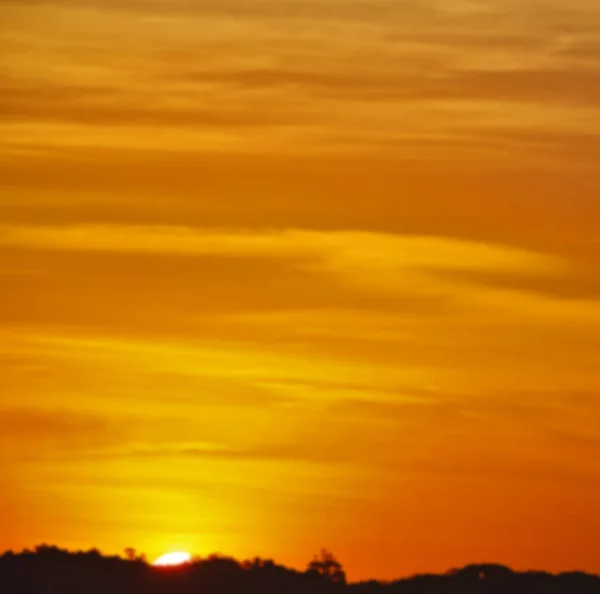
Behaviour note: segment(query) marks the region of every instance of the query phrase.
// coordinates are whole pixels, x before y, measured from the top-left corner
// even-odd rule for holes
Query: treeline
[[[149,565],[143,557],[128,549],[124,557],[104,556],[97,550],[71,552],[43,544],[32,551],[27,550],[19,553],[8,552],[0,556],[0,592],[7,594],[480,594],[600,594],[600,577],[579,572],[565,573],[556,575],[540,572],[515,572],[501,565],[472,565],[440,575],[419,575],[391,582],[375,582],[347,583],[343,569],[333,555],[324,550],[310,562],[305,571],[298,571],[277,564],[271,560],[257,559],[241,562],[228,557],[215,555],[204,559],[195,559],[188,564],[174,568],[159,568]]]

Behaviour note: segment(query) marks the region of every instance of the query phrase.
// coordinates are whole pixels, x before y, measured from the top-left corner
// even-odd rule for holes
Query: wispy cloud
[[[58,453],[63,456],[70,451],[81,451],[99,446],[106,447],[121,441],[126,434],[123,423],[109,421],[105,414],[80,412],[72,409],[48,408],[37,406],[28,407],[8,406],[0,401],[0,443],[2,447],[0,458],[12,460],[38,460]]]
[[[448,158],[455,143],[463,147],[466,161],[486,161],[478,149],[487,130],[499,124],[517,131],[533,130],[557,148],[557,132],[599,134],[597,107],[598,71],[588,23],[598,14],[596,8],[580,0],[569,10],[555,2],[516,21],[506,3],[489,2],[475,6],[471,3],[351,1],[244,2],[233,0],[224,3],[162,2],[35,2],[36,18],[21,19],[34,8],[5,2],[1,5],[7,18],[7,69],[0,96],[6,135],[21,148],[95,146],[175,149],[185,146],[192,151],[238,150],[310,154],[345,151],[391,153],[404,146],[404,155],[429,154],[419,144],[436,147]],[[520,159],[532,158],[514,135],[511,149],[521,148]],[[500,158],[505,148],[496,138],[494,158]],[[115,35],[122,50],[117,56],[109,42]]]
[[[323,232],[306,230],[258,231],[211,231],[182,227],[98,226],[89,226],[35,227],[3,226],[0,230],[0,242],[6,245],[40,249],[87,251],[161,253],[165,254],[262,257],[307,259],[321,260],[326,267],[343,271],[383,270],[391,273],[402,270],[425,270],[504,271],[554,272],[565,268],[565,263],[558,257],[530,252],[512,247],[433,236],[416,236],[354,231],[337,231]]]

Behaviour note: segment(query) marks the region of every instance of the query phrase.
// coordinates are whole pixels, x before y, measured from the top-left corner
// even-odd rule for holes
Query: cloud
[[[181,266],[189,267],[192,277],[185,282],[174,277],[168,291],[149,284],[146,290],[153,290],[179,302],[189,312],[195,301],[213,309],[217,304],[233,306],[239,299],[228,294],[227,286],[238,287],[246,296],[243,301],[249,309],[289,308],[295,298],[292,286],[303,292],[305,307],[355,307],[359,295],[367,306],[372,299],[401,298],[406,309],[443,309],[443,303],[459,303],[466,295],[468,303],[473,303],[470,286],[506,287],[510,289],[525,288],[548,292],[574,273],[568,260],[558,256],[502,245],[435,236],[421,236],[359,231],[269,230],[212,230],[173,226],[79,225],[75,226],[0,226],[0,245],[52,254],[56,257],[63,254],[120,256],[111,266],[131,266],[130,259],[135,256],[139,264],[145,262],[139,258],[183,259]],[[218,289],[206,289],[206,298],[195,295],[202,284],[198,276],[202,270],[221,284],[223,296],[211,304],[210,296],[218,297]],[[137,272],[132,281],[123,280],[120,292],[142,289],[151,280]],[[251,278],[256,277],[257,271],[270,288],[268,295],[252,290]],[[170,263],[163,273],[163,279],[169,277]],[[237,272],[236,281],[228,280],[228,275]],[[212,268],[221,261],[218,275]],[[185,284],[193,291],[186,297]],[[584,281],[581,289],[586,289],[589,283]],[[498,295],[507,303],[507,295]],[[385,303],[371,303],[383,307]]]
[[[209,460],[217,462],[259,462],[294,461],[299,463],[336,464],[350,461],[350,454],[340,451],[322,452],[315,444],[305,443],[281,443],[243,447],[229,446],[219,444],[171,442],[157,446],[151,444],[131,447],[127,449],[107,450],[82,452],[82,458],[99,459],[143,459],[166,460],[172,459],[193,460]]]
[[[59,452],[63,455],[68,452],[117,443],[122,440],[126,432],[123,423],[113,421],[104,413],[83,413],[72,409],[48,408],[41,406],[21,407],[12,405],[0,404],[0,432],[1,456],[13,459],[39,459]]]
[[[300,21],[305,19],[316,20],[348,20],[352,21],[379,20],[385,16],[399,16],[409,14],[430,15],[436,12],[432,1],[424,2],[410,0],[399,7],[393,0],[374,0],[370,2],[363,0],[336,0],[326,3],[316,0],[223,0],[218,3],[205,0],[81,0],[28,0],[28,4],[34,6],[57,7],[63,9],[97,9],[109,12],[153,14],[163,17],[171,15],[182,15],[192,18],[196,17],[233,16],[240,18],[282,19]],[[0,0],[0,6],[13,7],[20,6],[18,0]],[[377,10],[373,10],[374,3]]]
[[[535,158],[519,141],[518,131],[534,130],[547,141],[538,146],[537,158],[557,158],[548,147],[568,153],[571,144],[560,144],[557,133],[600,133],[591,123],[598,119],[598,77],[584,17],[587,3],[577,2],[577,10],[565,11],[558,3],[516,22],[505,3],[491,2],[475,7],[473,3],[375,2],[251,2],[232,0],[223,3],[107,2],[49,2],[36,6],[46,17],[19,19],[33,8],[4,4],[9,20],[7,70],[0,95],[6,150],[13,153],[75,147],[130,148],[211,153],[232,151],[307,154],[372,152],[427,157],[434,146],[438,157],[479,161],[518,160]],[[516,131],[510,142],[485,133],[498,125]],[[121,51],[116,54],[112,38],[116,37]]]
[[[83,413],[61,408],[47,409],[40,407],[23,408],[0,406],[0,434],[1,456],[32,463],[47,460],[67,460],[71,462],[86,460],[150,459],[211,460],[217,462],[252,462],[285,460],[310,463],[329,464],[345,461],[349,458],[340,451],[325,455],[315,444],[294,442],[294,436],[289,436],[287,440],[273,440],[272,443],[240,445],[244,440],[257,439],[262,435],[245,432],[236,439],[231,435],[231,443],[186,441],[186,437],[192,433],[184,418],[191,410],[188,403],[171,401],[170,414],[160,417],[156,413],[150,414],[114,417],[104,408],[95,409],[89,399],[87,405],[91,412]],[[218,418],[203,399],[196,398],[194,405],[195,416],[202,413]],[[229,415],[233,423],[237,415],[241,415],[248,403],[230,405]],[[228,432],[222,431],[222,437],[229,440]],[[174,431],[165,430],[165,426],[176,427]],[[196,432],[201,424],[196,420]]]
[[[248,231],[219,231],[167,226],[79,225],[58,227],[40,226],[0,226],[0,243],[7,246],[15,246],[33,249],[131,253],[289,258],[320,260],[325,268],[349,273],[381,270],[391,273],[403,270],[418,270],[433,271],[440,269],[471,271],[515,271],[524,270],[551,273],[564,268],[564,262],[558,257],[535,253],[512,247],[442,237],[401,235],[360,231],[322,231],[300,230]]]
[[[298,123],[299,110],[287,114],[281,110],[259,111],[233,104],[216,107],[200,97],[198,102],[183,99],[184,93],[175,94],[172,106],[166,97],[147,89],[133,94],[118,86],[102,85],[78,85],[5,78],[0,83],[0,108],[4,122],[60,122],[71,124],[95,126],[186,127],[241,129],[256,127],[291,126]]]
[[[199,227],[126,225],[6,226],[0,227],[0,245],[5,247],[6,263],[31,271],[25,275],[12,274],[4,287],[3,315],[11,324],[44,325],[60,323],[72,328],[125,329],[137,335],[189,337],[200,331],[205,337],[252,340],[261,335],[264,341],[305,333],[322,343],[334,341],[334,337],[382,343],[404,340],[408,323],[412,338],[420,331],[412,326],[426,317],[453,325],[485,321],[490,312],[511,324],[547,324],[546,330],[565,328],[564,324],[596,323],[595,302],[599,288],[592,259],[579,261],[553,252],[448,237],[355,231],[203,229]]]
[[[513,108],[517,102],[544,104],[586,105],[595,107],[600,99],[600,69],[591,67],[585,68],[575,68],[570,64],[560,68],[512,69],[443,69],[437,72],[410,74],[357,72],[353,69],[329,71],[325,70],[297,71],[286,69],[277,69],[207,72],[198,71],[192,78],[198,82],[227,84],[252,89],[289,88],[345,100],[384,101],[393,100],[400,106],[404,103],[431,101],[456,100],[468,101],[479,100],[511,102]]]

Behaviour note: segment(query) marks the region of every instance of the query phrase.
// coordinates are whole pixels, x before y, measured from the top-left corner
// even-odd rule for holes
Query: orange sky
[[[116,552],[131,545],[153,557],[170,550],[270,556],[300,568],[324,545],[338,556],[352,578],[393,576],[486,561],[553,570],[580,569],[600,572],[600,242],[600,43],[600,6],[596,0],[229,0],[0,0],[0,511],[0,550],[47,543]]]

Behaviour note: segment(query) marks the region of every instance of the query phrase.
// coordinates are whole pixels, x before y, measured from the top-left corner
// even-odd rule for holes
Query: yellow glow
[[[171,552],[165,554],[161,556],[153,562],[153,566],[160,566],[164,567],[177,566],[185,564],[191,562],[191,555],[186,552]]]

